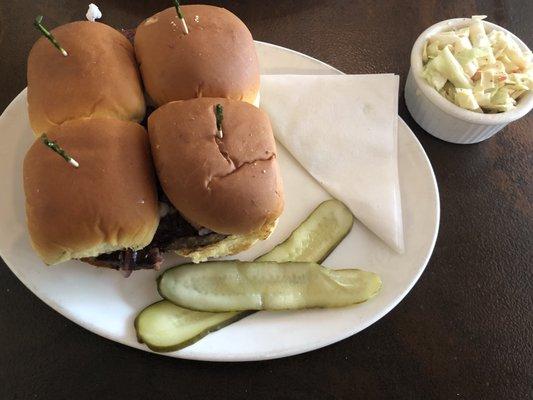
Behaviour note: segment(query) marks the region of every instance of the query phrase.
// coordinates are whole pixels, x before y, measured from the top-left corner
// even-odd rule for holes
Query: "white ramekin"
[[[416,41],[411,52],[410,68],[405,87],[405,97],[407,108],[417,123],[426,131],[436,137],[449,142],[464,144],[476,143],[488,139],[511,122],[516,120],[527,114],[533,107],[533,92],[529,92],[519,100],[516,108],[506,112],[495,114],[483,114],[460,108],[440,95],[422,76],[423,69],[422,56],[424,43],[436,33],[464,27],[470,25],[471,19],[467,18],[457,18],[443,21],[432,26],[423,32]],[[517,37],[500,26],[484,21],[487,33],[495,29],[508,33],[524,51],[529,51],[528,47]]]

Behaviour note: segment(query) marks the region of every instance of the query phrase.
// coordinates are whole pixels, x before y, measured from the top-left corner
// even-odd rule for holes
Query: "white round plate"
[[[429,161],[422,147],[406,124],[399,119],[399,166],[406,249],[404,254],[397,254],[388,248],[360,223],[356,222],[352,231],[326,261],[325,265],[340,267],[358,266],[381,274],[384,288],[376,297],[365,303],[350,308],[291,312],[263,312],[257,313],[208,336],[191,346],[168,355],[181,358],[216,361],[238,361],[271,359],[307,352],[341,340],[362,330],[382,317],[400,302],[417,281],[425,267],[434,247],[438,229],[440,208],[436,181]],[[154,271],[138,271],[126,280],[119,272],[89,266],[81,262],[73,261],[47,268],[31,249],[25,224],[24,199],[22,184],[22,164],[24,156],[33,139],[26,112],[26,93],[24,89],[13,101],[0,118],[0,128],[3,138],[0,148],[0,254],[17,277],[44,302],[63,315],[83,327],[99,335],[124,344],[147,351],[145,346],[137,342],[133,326],[134,317],[143,307],[159,299],[155,283],[158,273]],[[270,239],[239,255],[240,259],[251,259],[283,240],[313,208],[329,196],[280,145],[280,160],[286,192],[286,207],[277,229]],[[257,46],[263,74],[340,74],[341,72],[319,61],[299,53],[273,45],[258,42]],[[166,266],[179,260],[173,259],[167,261]]]

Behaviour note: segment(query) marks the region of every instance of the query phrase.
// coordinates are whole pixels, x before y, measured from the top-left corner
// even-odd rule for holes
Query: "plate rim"
[[[350,337],[362,331],[377,322],[395,308],[406,296],[418,281],[425,270],[434,251],[440,227],[441,210],[439,189],[433,167],[422,145],[408,124],[398,115],[399,122],[405,125],[410,136],[429,167],[430,176],[435,194],[435,210],[434,232],[429,249],[416,275],[398,296],[379,312],[375,314],[362,324],[360,322],[354,330],[343,331],[338,335],[331,335],[326,341],[318,343],[309,342],[304,349],[298,348],[277,351],[250,357],[214,354],[208,358],[199,354],[198,358],[193,354],[182,355],[179,351],[167,353],[160,353],[154,352],[141,344],[133,345],[118,338],[112,337],[104,332],[99,327],[78,318],[54,300],[48,297],[41,296],[38,289],[31,284],[17,268],[12,268],[8,256],[7,259],[2,248],[0,248],[0,256],[11,271],[24,286],[43,303],[78,326],[108,340],[119,343],[128,347],[167,357],[200,361],[221,362],[236,362],[259,361],[281,358],[305,353],[325,347]],[[342,71],[318,59],[292,49],[262,41],[255,40],[256,44],[267,47],[275,48],[281,51],[290,53],[313,61],[339,74],[344,74]],[[0,116],[0,121],[9,110],[17,104],[27,91],[27,86],[10,102]]]

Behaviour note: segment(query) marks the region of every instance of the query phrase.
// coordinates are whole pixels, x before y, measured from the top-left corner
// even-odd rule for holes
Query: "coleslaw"
[[[483,22],[486,16],[473,16],[468,27],[439,33],[432,36],[425,44],[423,50],[423,76],[442,96],[462,108],[481,113],[492,113],[503,112],[513,109],[524,94],[533,89],[533,57],[530,51],[524,52],[510,36],[502,31],[494,30],[487,34]]]

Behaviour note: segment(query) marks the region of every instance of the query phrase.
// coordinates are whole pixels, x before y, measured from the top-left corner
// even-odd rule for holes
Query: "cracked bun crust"
[[[187,5],[181,7],[190,34],[184,34],[174,6],[156,14],[142,22],[137,28],[135,38],[135,50],[146,90],[151,99],[157,106],[173,101],[190,99],[200,97],[224,97],[254,103],[258,94],[260,82],[258,60],[252,36],[245,24],[231,12],[223,8],[205,5]]]
[[[248,103],[220,98],[201,98],[192,100],[172,102],[161,107],[151,114],[148,121],[148,129],[155,167],[163,190],[176,208],[186,219],[193,223],[219,233],[231,235],[244,235],[269,231],[255,239],[267,237],[283,208],[283,197],[282,184],[276,157],[276,145],[269,119],[265,112]],[[223,105],[222,140],[216,136],[217,129],[214,109],[217,104]]]
[[[26,214],[33,247],[46,264],[54,264],[71,259],[90,257],[126,248],[137,249],[143,248],[151,242],[159,222],[158,207],[155,177],[151,161],[148,136],[144,128],[136,123],[110,119],[91,118],[70,121],[48,131],[48,138],[56,141],[65,151],[79,163],[79,168],[75,168],[37,139],[26,154],[23,167],[24,188],[26,196]]]
[[[132,45],[125,36],[109,26],[98,22],[79,21],[66,24],[51,31],[69,55],[65,57],[44,37],[39,38],[32,48],[28,60],[27,76],[28,84],[28,109],[31,126],[37,136],[68,120],[85,117],[106,117],[141,122],[145,113],[145,105],[143,91]]]

